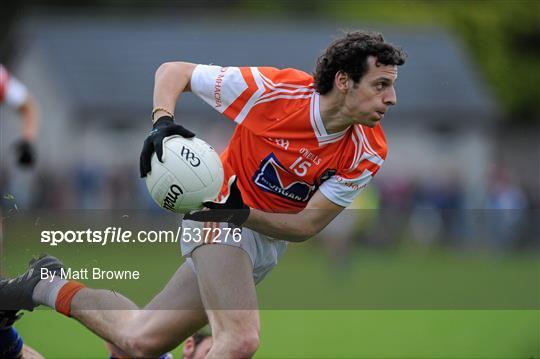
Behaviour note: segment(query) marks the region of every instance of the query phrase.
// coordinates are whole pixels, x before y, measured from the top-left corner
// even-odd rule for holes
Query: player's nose
[[[392,86],[388,91],[386,91],[384,99],[383,97],[383,102],[387,105],[389,106],[394,105],[397,103],[397,98],[395,89]]]

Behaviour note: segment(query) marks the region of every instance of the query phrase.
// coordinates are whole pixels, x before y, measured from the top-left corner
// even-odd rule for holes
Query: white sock
[[[42,304],[54,309],[57,297],[60,290],[68,281],[64,279],[55,277],[52,280],[48,279],[43,279],[38,282],[33,291],[32,299],[36,305]]]

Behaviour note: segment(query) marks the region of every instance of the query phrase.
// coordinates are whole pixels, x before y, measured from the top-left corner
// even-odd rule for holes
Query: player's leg
[[[23,346],[23,341],[21,337],[12,325],[19,317],[16,311],[0,311],[0,358],[19,358],[22,352]]]
[[[23,346],[23,342],[17,331],[12,327],[0,329],[0,358],[18,358],[22,350]]]
[[[212,244],[200,246],[192,252],[192,257],[196,270],[202,300],[205,307],[212,330],[214,343],[206,358],[247,358],[252,356],[258,348],[259,342],[259,330],[260,326],[257,300],[251,259],[242,248],[227,245]]]
[[[43,256],[30,261],[27,271],[21,275],[10,280],[4,279],[0,280],[0,309],[14,311],[21,309],[31,310],[41,304],[46,305],[68,316],[72,309],[72,302],[81,299],[83,308],[118,309],[137,309],[136,305],[123,296],[115,295],[111,291],[89,289],[74,281],[68,281],[60,277],[64,264],[56,258],[51,256]],[[106,310],[107,320],[102,326],[107,327],[109,323],[114,323],[118,327],[129,321],[129,317],[136,311],[132,310],[117,311]],[[47,279],[41,279],[43,271],[48,273]],[[88,300],[95,300],[93,305],[88,304]]]
[[[105,340],[112,343],[131,356],[144,357],[163,354],[173,343],[178,344],[207,321],[200,299],[196,278],[192,270],[185,265],[179,269],[165,289],[153,302],[153,310],[137,310],[137,306],[126,298],[111,291],[85,288],[73,281],[66,281],[60,278],[50,281],[48,279],[40,280],[40,273],[44,267],[50,272],[59,272],[64,265],[57,259],[50,255],[31,261],[29,268],[24,274],[12,280],[0,280],[0,309],[31,309],[40,304],[44,304],[66,315],[74,317],[91,330]],[[154,336],[145,336],[154,330],[159,331],[160,326],[170,331],[158,339]],[[162,311],[161,308],[176,310],[173,314]]]
[[[92,301],[98,299],[91,296],[79,298],[75,298],[72,304],[72,315],[95,333],[114,344],[123,352],[136,357],[155,357],[175,348],[183,341],[207,323],[207,318],[201,301],[196,277],[191,268],[184,263],[176,272],[162,291],[142,310],[99,310],[79,309],[94,305]],[[114,320],[124,320],[124,323],[118,323]]]
[[[21,358],[24,345],[21,337],[15,328],[10,327],[5,329],[0,329],[0,358]]]

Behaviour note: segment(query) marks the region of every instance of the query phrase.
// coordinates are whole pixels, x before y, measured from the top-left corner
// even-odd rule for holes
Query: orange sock
[[[61,288],[56,299],[55,306],[56,311],[65,315],[66,316],[70,317],[71,309],[71,302],[73,298],[77,292],[85,287],[83,284],[76,281],[70,280]]]

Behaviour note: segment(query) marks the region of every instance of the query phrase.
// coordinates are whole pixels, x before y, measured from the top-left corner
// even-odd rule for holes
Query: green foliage
[[[331,14],[337,20],[350,20],[378,22],[385,22],[402,25],[443,25],[458,35],[469,50],[478,66],[498,97],[508,119],[526,122],[540,121],[540,55],[540,2],[534,1],[447,1],[443,2],[419,1],[387,1],[383,2],[335,1],[321,7],[323,13]]]
[[[266,310],[261,312],[262,329],[261,334],[261,346],[255,357],[263,359],[294,358],[496,358],[537,358],[540,354],[538,345],[539,331],[538,322],[540,312],[533,310]],[[37,349],[47,358],[104,358],[108,357],[103,341],[72,319],[65,318],[49,310],[37,310],[26,314],[17,326],[27,343]],[[174,358],[181,358],[181,348],[173,350]]]
[[[540,121],[540,52],[540,3],[525,1],[491,2],[489,6],[482,6],[482,3],[475,3],[457,11],[454,20],[453,26],[462,36],[501,101],[509,120],[517,120],[525,122]]]

